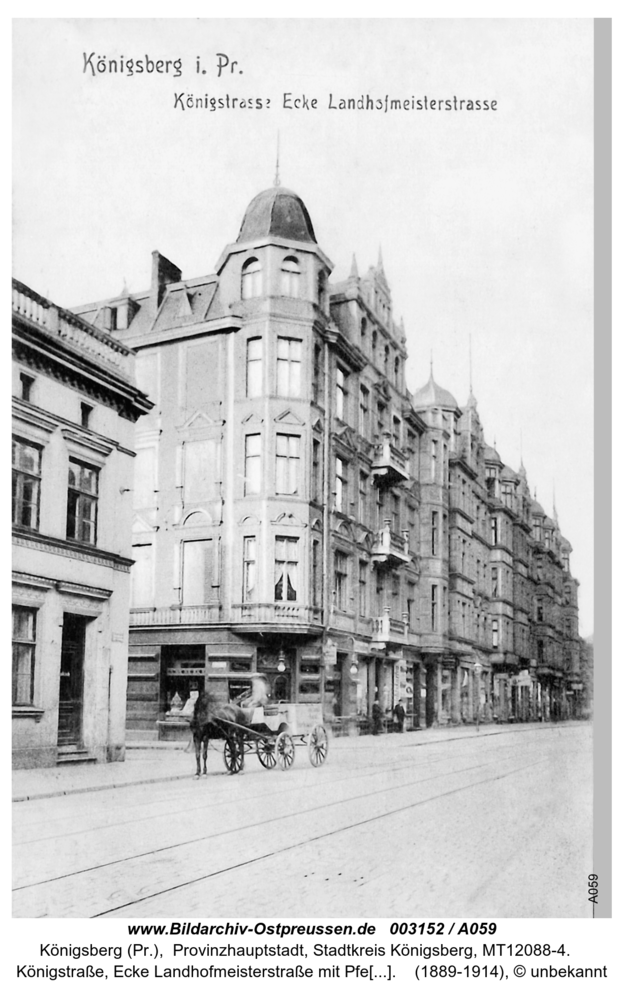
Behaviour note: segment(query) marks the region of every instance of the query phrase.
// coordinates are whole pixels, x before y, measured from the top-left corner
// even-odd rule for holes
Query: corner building
[[[413,398],[405,386],[405,332],[393,319],[391,294],[381,259],[361,277],[355,262],[346,281],[329,286],[332,263],[319,246],[305,205],[295,193],[277,186],[259,194],[248,207],[236,242],[224,249],[213,275],[184,281],[178,267],[154,251],[150,290],[79,308],[85,318],[119,337],[137,352],[137,380],[156,406],[137,426],[128,709],[128,728],[134,736],[167,735],[172,706],[183,704],[193,690],[208,685],[222,697],[236,698],[256,669],[269,675],[274,700],[323,703],[324,716],[339,732],[365,726],[375,697],[387,712],[401,696],[416,724],[475,717],[478,694],[464,692],[466,675],[473,684],[476,649],[483,661],[482,689],[492,697],[494,671],[501,665],[492,661],[489,569],[492,545],[454,505],[451,469],[461,465],[465,416],[451,397],[432,382]],[[481,474],[484,516],[488,501],[482,465],[465,472],[472,485]],[[478,583],[465,571],[481,550]],[[476,606],[481,613],[480,632],[473,631]]]

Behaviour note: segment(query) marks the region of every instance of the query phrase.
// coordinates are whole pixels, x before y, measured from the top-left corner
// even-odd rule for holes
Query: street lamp
[[[480,677],[482,669],[482,666],[477,660],[474,665],[474,671],[477,683],[477,696],[476,719],[476,729],[479,733],[480,715]]]

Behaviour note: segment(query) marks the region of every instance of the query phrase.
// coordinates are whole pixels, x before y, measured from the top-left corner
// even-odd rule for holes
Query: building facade
[[[338,729],[366,721],[375,698],[387,714],[401,697],[415,725],[566,714],[568,681],[578,669],[577,585],[569,573],[569,545],[531,497],[523,470],[516,474],[486,445],[472,393],[464,409],[432,379],[414,396],[405,388],[406,336],[393,316],[391,292],[381,260],[361,276],[354,261],[347,280],[330,285],[332,263],[318,244],[307,208],[296,194],[277,186],[258,195],[247,208],[237,240],[225,248],[212,275],[184,281],[179,268],[155,251],[149,290],[81,307],[78,312],[93,325],[114,334],[137,353],[137,383],[157,405],[137,424],[127,728],[135,735],[166,734],[172,707],[208,684],[222,697],[236,698],[256,670],[269,675],[275,700],[322,703],[325,717]]]
[[[129,593],[131,558],[131,507],[135,422],[151,405],[131,380],[132,352],[126,346],[15,280],[13,286],[13,437],[12,445],[13,631],[12,719],[14,767],[38,767],[83,760],[118,760],[124,757]]]

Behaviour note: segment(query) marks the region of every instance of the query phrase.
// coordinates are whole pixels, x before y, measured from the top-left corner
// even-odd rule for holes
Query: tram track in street
[[[230,838],[244,834],[249,834],[252,830],[286,822],[306,815],[326,813],[331,810],[365,802],[381,795],[385,797],[437,780],[449,779],[467,772],[502,763],[500,759],[495,762],[490,760],[472,764],[466,768],[438,773],[369,792],[334,802],[317,804],[306,810],[299,809],[289,814],[274,815],[266,819],[213,832],[192,839],[112,860],[107,862],[60,874],[49,879],[42,879],[19,886],[13,890],[16,895],[26,890],[40,889],[51,883],[67,882],[88,875],[97,875],[111,868],[127,866],[168,852],[172,854],[220,838]],[[423,805],[441,796],[435,795],[409,803],[398,809],[388,810],[354,823],[343,824],[319,838],[360,826],[362,822],[373,822],[377,819]],[[442,797],[481,784],[499,779],[534,766],[546,758],[538,757],[525,762],[521,767],[465,784],[442,793]],[[255,863],[276,853],[272,851],[266,855],[246,860],[245,864]],[[287,850],[316,839],[312,837],[284,847]],[[230,869],[226,867],[201,877],[207,878]],[[509,755],[509,760],[517,759],[518,754]],[[174,891],[174,887],[163,891]]]
[[[188,788],[180,789],[176,786],[176,791],[172,794],[150,802],[150,809],[158,818],[168,814],[174,817],[180,815],[177,800],[184,799],[184,815],[227,806],[235,803],[239,797],[236,790],[230,795],[217,797],[209,802],[199,802],[189,807],[186,797]],[[99,826],[90,825],[83,828],[67,829],[42,836],[26,837],[14,841],[16,846],[29,843],[33,844],[51,840],[74,833],[94,833],[98,830],[111,830],[118,827],[131,825],[137,821],[136,816],[121,820],[107,821]],[[314,787],[331,786],[353,780],[331,769],[314,772],[317,777]],[[441,761],[447,763],[459,757],[466,760],[466,748],[464,747],[452,756],[447,752],[425,757],[426,766],[434,766]],[[273,788],[269,791],[263,786],[247,797],[246,802],[251,803],[256,799],[266,800],[267,796],[280,796],[280,788]],[[413,769],[414,764],[412,760],[403,762],[393,762],[391,766],[384,768],[384,774],[389,775]],[[213,779],[230,779],[226,772],[217,774],[210,772],[206,781],[204,776],[197,787],[200,792],[202,784],[207,790],[214,791]],[[375,762],[357,769],[358,778],[364,779],[379,772],[379,763]],[[72,809],[72,820],[91,817],[93,809],[88,808],[77,811]],[[537,744],[543,744],[543,740],[536,739],[523,743],[520,755],[524,755],[529,748]],[[41,826],[40,820],[36,819],[29,823],[23,824],[22,829],[26,831],[30,828],[38,832]],[[392,751],[398,750],[404,753],[420,748],[424,744],[412,744],[406,747],[391,747]],[[124,790],[122,786],[114,789],[107,789],[106,793],[113,797]],[[519,754],[496,755],[496,761],[505,761]],[[253,771],[254,778],[269,772]],[[470,756],[475,756],[480,747],[476,746]],[[139,813],[139,818],[145,818],[144,811]],[[140,805],[136,805],[137,812],[144,808]],[[490,757],[483,763],[491,763]],[[240,776],[247,777],[249,771]],[[160,806],[166,806],[163,813]]]

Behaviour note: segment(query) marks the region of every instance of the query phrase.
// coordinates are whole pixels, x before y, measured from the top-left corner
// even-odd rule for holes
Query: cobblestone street
[[[210,749],[208,777],[193,781],[194,759],[184,753],[155,749],[130,752],[128,763],[84,768],[67,778],[50,773],[14,775],[14,915],[29,917],[361,916],[588,917],[585,887],[592,859],[592,787],[591,726],[574,723],[429,732],[335,740],[324,767],[313,769],[300,748],[291,771],[264,770],[250,753],[240,776],[225,773],[220,746]]]

